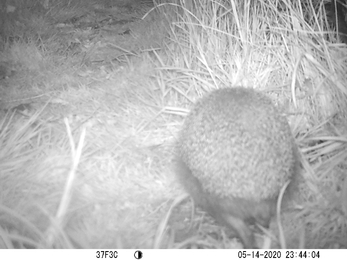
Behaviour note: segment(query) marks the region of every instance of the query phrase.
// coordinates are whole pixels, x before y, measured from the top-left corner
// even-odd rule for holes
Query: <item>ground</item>
[[[306,237],[333,237],[332,241],[319,243],[305,238],[308,247],[347,247],[345,214],[346,210],[345,152],[346,146],[345,104],[345,60],[346,48],[342,43],[327,44],[319,33],[309,40],[311,32],[308,28],[305,35],[270,33],[265,21],[247,20],[249,27],[259,28],[252,33],[238,34],[224,17],[235,7],[228,7],[216,24],[205,7],[194,1],[182,9],[180,0],[168,4],[144,0],[64,1],[3,1],[1,8],[0,113],[0,248],[238,248],[242,246],[231,231],[217,224],[199,208],[194,210],[194,205],[176,179],[174,166],[177,137],[185,116],[196,99],[217,86],[238,85],[252,86],[270,93],[271,98],[285,108],[303,159],[298,210],[284,216],[286,233],[293,233],[286,241],[294,240],[292,248],[301,245],[300,225],[306,225]],[[280,19],[271,21],[270,27],[277,28],[286,23]],[[274,232],[271,247],[278,247],[278,233]],[[266,242],[258,229],[257,238],[260,246]],[[291,28],[301,30],[293,15]],[[335,225],[327,226],[332,215],[336,220]],[[224,1],[215,1],[220,8]],[[293,73],[299,80],[292,81]],[[332,181],[327,172],[335,177]]]

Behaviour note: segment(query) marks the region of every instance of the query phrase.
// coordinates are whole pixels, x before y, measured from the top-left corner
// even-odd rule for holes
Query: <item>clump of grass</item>
[[[346,116],[346,103],[347,93],[344,83],[346,79],[346,62],[341,55],[346,55],[346,46],[337,43],[333,32],[328,31],[329,25],[325,15],[324,5],[318,5],[312,1],[297,2],[289,1],[199,1],[162,3],[157,6],[163,9],[171,23],[170,38],[171,42],[166,49],[168,59],[160,64],[161,87],[173,92],[178,104],[184,107],[190,106],[192,101],[209,91],[216,88],[238,86],[250,87],[266,91],[279,106],[285,109],[302,155],[303,168],[300,173],[303,177],[298,184],[302,196],[297,201],[301,208],[294,218],[304,220],[306,232],[299,245],[290,242],[303,235],[298,232],[295,238],[287,237],[287,247],[332,247],[332,241],[344,241],[346,223],[342,203],[345,199],[345,189],[339,184],[344,183],[345,175],[340,173],[346,168],[346,125],[342,123]],[[331,218],[339,220],[327,225]],[[341,202],[331,204],[333,200]],[[340,247],[347,246],[341,242]],[[176,111],[183,110],[177,107]]]
[[[31,105],[39,110],[33,115],[7,114],[0,122],[0,246],[6,248],[227,248],[240,247],[229,230],[217,225],[201,211],[193,212],[191,204],[178,195],[180,191],[171,177],[172,144],[186,114],[194,101],[212,89],[237,85],[256,88],[267,93],[287,115],[300,149],[302,168],[295,186],[297,190],[293,212],[280,212],[283,231],[278,236],[275,229],[264,232],[268,238],[257,236],[261,248],[280,247],[317,247],[322,248],[345,247],[346,221],[346,123],[346,47],[338,41],[325,16],[325,8],[321,1],[194,1],[156,1],[156,7],[144,19],[131,23],[129,31],[114,23],[123,13],[115,7],[111,10],[102,7],[105,2],[75,0],[47,1],[29,1],[20,0],[7,3],[13,6],[15,11],[2,16],[8,21],[1,32],[4,36],[1,41],[1,69],[9,67],[9,73],[1,74],[7,87],[1,87],[1,108],[11,109],[10,100],[30,96]],[[94,25],[94,17],[106,22],[107,27],[92,29],[83,25]],[[75,144],[82,134],[84,125],[88,127],[86,139]],[[61,120],[66,117],[70,118],[68,124]]]
[[[37,223],[37,218],[34,223],[30,220],[33,216],[27,215],[33,208],[27,207],[30,205],[18,204],[26,191],[22,189],[27,188],[31,197],[34,192],[35,184],[34,180],[36,173],[21,172],[26,168],[30,171],[30,165],[41,157],[41,154],[45,152],[46,145],[41,145],[50,141],[50,134],[45,123],[39,119],[42,109],[24,122],[20,122],[16,116],[16,111],[10,114],[8,112],[0,123],[0,142],[2,148],[0,154],[0,162],[1,176],[0,174],[2,198],[0,208],[1,215],[0,222],[0,236],[2,240],[1,247],[10,248],[74,248],[64,231],[64,227],[66,223],[66,217],[72,196],[72,190],[75,177],[75,173],[80,159],[85,135],[85,130],[83,130],[77,147],[76,148],[69,124],[66,119],[65,122],[71,148],[71,168],[66,180],[66,184],[59,202],[56,214],[53,216],[44,208],[32,201],[33,197],[26,198],[28,204],[35,205],[36,210],[41,211],[45,218],[40,220],[47,223],[42,226]],[[16,208],[21,206],[24,208]]]

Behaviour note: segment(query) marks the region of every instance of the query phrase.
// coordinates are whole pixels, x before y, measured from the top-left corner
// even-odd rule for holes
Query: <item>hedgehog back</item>
[[[294,154],[294,140],[286,118],[280,114],[269,98],[259,92],[244,88],[229,88],[216,90],[197,102],[186,119],[180,136],[180,156],[192,173],[200,182],[204,190],[220,198],[232,197],[255,201],[260,201],[264,199],[270,199],[277,196],[280,189],[293,173],[295,161]]]

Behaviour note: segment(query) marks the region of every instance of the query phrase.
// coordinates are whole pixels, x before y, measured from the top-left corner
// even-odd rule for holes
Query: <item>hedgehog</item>
[[[241,240],[245,248],[255,248],[255,237],[249,226],[257,224],[268,228],[271,218],[275,213],[277,199],[280,191],[286,182],[291,180],[297,170],[297,147],[286,117],[281,114],[269,97],[253,89],[240,87],[216,89],[199,100],[198,100],[186,118],[181,130],[177,146],[177,172],[180,182],[193,199],[195,203],[207,212],[219,223],[231,228]]]

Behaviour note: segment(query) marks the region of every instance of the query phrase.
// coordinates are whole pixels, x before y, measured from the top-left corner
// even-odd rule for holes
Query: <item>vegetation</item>
[[[347,133],[346,44],[340,42],[326,13],[324,2],[316,0],[291,1],[287,0],[234,0],[150,1],[15,0],[2,2],[0,9],[1,40],[0,47],[0,248],[237,248],[241,246],[228,230],[218,225],[199,209],[194,213],[192,205],[175,179],[173,164],[175,143],[185,115],[195,100],[214,88],[238,86],[251,87],[265,92],[286,113],[300,150],[302,168],[295,181],[295,191],[291,210],[281,213],[268,232],[257,232],[258,245],[263,248],[347,248],[347,190],[346,165]]]

